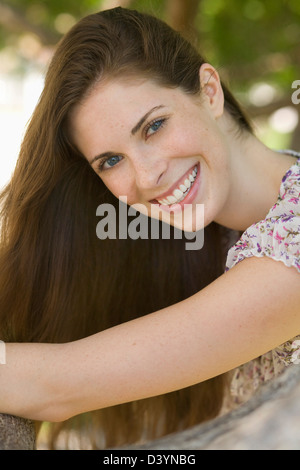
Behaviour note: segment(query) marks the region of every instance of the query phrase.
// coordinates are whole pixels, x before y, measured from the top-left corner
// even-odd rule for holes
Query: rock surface
[[[25,419],[10,415],[4,414],[0,414],[0,450],[35,450],[35,428],[33,422]]]
[[[300,450],[300,368],[297,364],[288,367],[282,375],[264,385],[256,395],[244,405],[228,414],[204,424],[196,426],[188,430],[175,434],[166,437],[135,448],[135,449],[180,450]]]

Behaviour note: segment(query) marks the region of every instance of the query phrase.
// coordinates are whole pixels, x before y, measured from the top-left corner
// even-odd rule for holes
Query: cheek
[[[107,188],[113,195],[119,199],[126,197],[128,204],[136,203],[137,199],[134,182],[132,180],[129,175],[125,175],[120,171],[109,170],[110,174],[108,175],[104,175],[100,177]]]
[[[201,140],[200,133],[194,131],[189,129],[182,132],[177,132],[170,137],[167,141],[162,143],[159,149],[159,151],[162,157],[168,157],[172,158],[181,157],[191,157],[199,155],[203,146]]]
[[[176,132],[169,141],[169,147],[171,150],[173,155],[200,156],[211,153],[213,149],[219,147],[219,142],[218,129],[214,129],[214,124],[204,119],[199,119],[199,116],[195,115],[193,120],[193,116],[181,121],[180,125],[177,125]]]
[[[223,136],[220,132],[218,128],[212,130],[210,129],[205,130],[202,135],[202,154],[209,168],[217,168],[221,171],[227,171],[228,167],[230,154],[228,145]]]

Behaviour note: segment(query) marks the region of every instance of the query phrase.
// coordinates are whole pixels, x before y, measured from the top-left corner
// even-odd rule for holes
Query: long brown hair
[[[199,251],[185,250],[185,239],[155,240],[99,240],[96,235],[96,207],[103,202],[112,203],[118,211],[118,201],[108,192],[99,178],[73,144],[69,132],[71,112],[98,81],[112,77],[145,76],[157,81],[163,86],[180,87],[188,93],[200,93],[198,71],[204,60],[190,44],[162,21],[136,11],[117,8],[88,16],[75,25],[59,44],[48,71],[43,92],[27,129],[13,177],[1,195],[0,308],[0,335],[4,341],[66,342],[75,340],[175,303],[197,292],[215,279],[223,272],[226,249],[225,236],[230,232],[214,223],[205,228],[205,246]],[[98,448],[118,446],[144,439],[149,439],[188,427],[215,416],[222,406],[225,377],[221,376],[204,383],[162,396],[118,406],[79,416],[54,427],[52,445],[61,431],[78,427],[90,436],[90,445]],[[251,127],[232,95],[224,86],[225,106],[240,128],[251,131]]]

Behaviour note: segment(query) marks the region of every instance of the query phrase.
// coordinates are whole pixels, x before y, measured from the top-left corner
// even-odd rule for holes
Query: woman
[[[300,330],[299,301],[300,270],[299,161],[290,153],[279,153],[266,148],[252,133],[250,124],[212,66],[199,56],[192,46],[162,22],[141,13],[118,8],[82,19],[60,43],[47,74],[44,91],[27,130],[14,176],[3,194],[1,265],[1,339],[8,342],[6,349],[7,364],[0,368],[1,411],[39,420],[60,421],[93,410],[102,409],[97,416],[98,436],[105,436],[96,445],[111,446],[157,436],[203,421],[248,398],[258,384],[280,372],[285,365],[293,361],[293,342]],[[203,221],[197,217],[197,208],[204,205],[205,242],[201,250],[187,251],[184,240],[176,238],[165,240],[98,239],[96,235],[96,208],[106,202],[118,208],[118,199],[125,198],[129,205],[175,227],[194,232],[203,229]],[[223,275],[227,249],[236,242],[227,256],[227,272]],[[242,238],[237,242],[239,232],[245,232]]]

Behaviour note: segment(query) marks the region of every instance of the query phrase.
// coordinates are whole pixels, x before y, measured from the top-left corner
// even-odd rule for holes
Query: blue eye
[[[163,125],[165,121],[165,119],[157,119],[149,124],[146,129],[146,137],[150,137],[150,136],[158,131]]]
[[[117,164],[120,160],[121,157],[119,156],[115,156],[108,158],[106,161],[107,164],[112,167],[113,166]]]
[[[113,155],[115,156],[108,157],[101,162],[99,168],[101,170],[107,169],[112,167],[119,163],[122,159],[123,157],[119,155]]]

